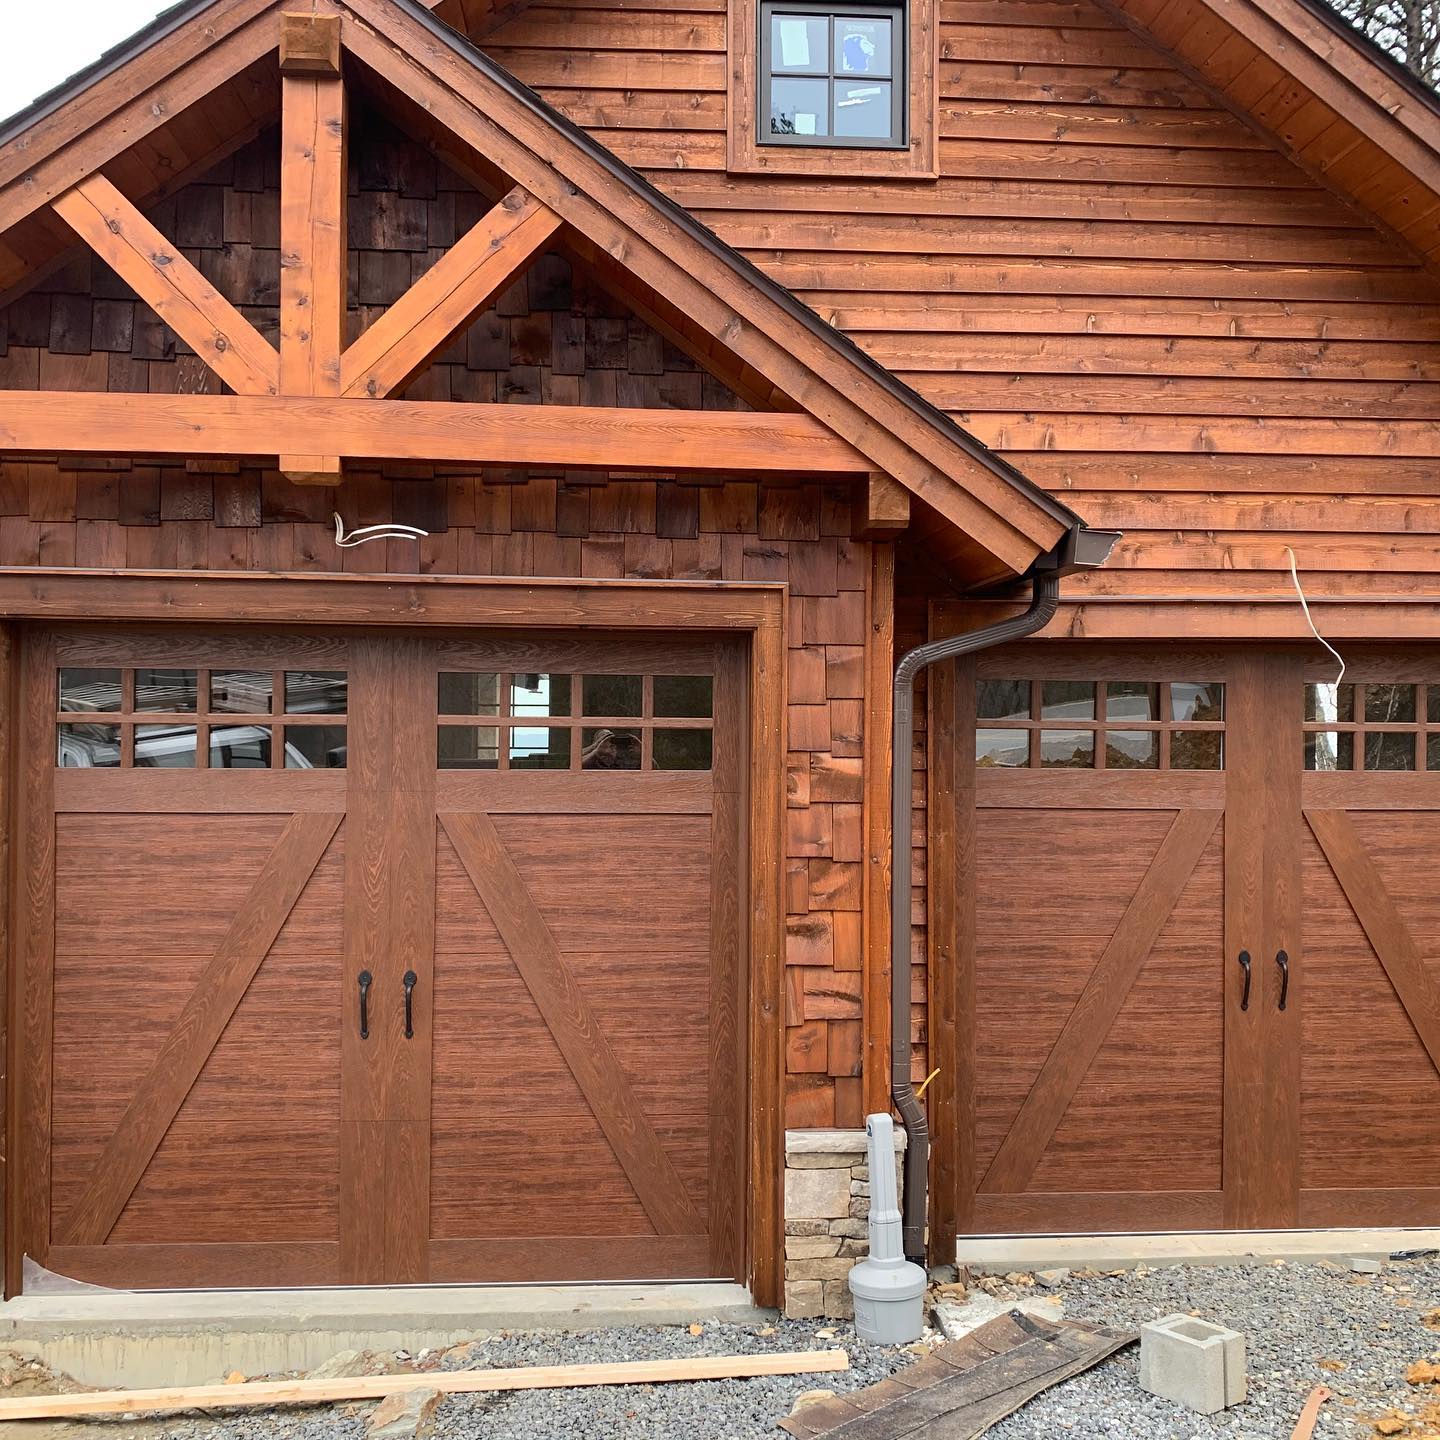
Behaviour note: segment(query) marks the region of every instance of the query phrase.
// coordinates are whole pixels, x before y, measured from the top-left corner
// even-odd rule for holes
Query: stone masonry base
[[[854,1310],[846,1279],[852,1266],[868,1253],[869,1174],[864,1130],[791,1130],[786,1133],[785,1214],[785,1313],[787,1318],[850,1317]],[[905,1133],[897,1129],[895,1137],[897,1155],[904,1149]]]

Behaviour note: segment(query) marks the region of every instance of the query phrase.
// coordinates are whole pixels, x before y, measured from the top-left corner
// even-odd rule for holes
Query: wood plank
[[[692,1234],[704,1227],[672,1162],[634,1094],[633,1089],[488,813],[477,810],[465,815],[442,815],[441,823],[511,955],[559,1049],[658,1234]]]
[[[848,1356],[843,1349],[730,1357],[704,1357],[600,1364],[422,1373],[334,1380],[313,1379],[221,1385],[85,1392],[68,1395],[0,1399],[0,1421],[213,1408],[246,1408],[376,1399],[428,1390],[451,1394],[611,1385],[649,1385],[672,1382],[836,1372],[848,1369]]]
[[[891,1025],[891,981],[894,963],[909,964],[909,954],[899,957],[891,955],[890,914],[892,886],[899,884],[909,891],[911,876],[892,874],[890,785],[893,749],[892,699],[896,625],[895,604],[896,559],[894,545],[882,541],[870,545],[866,598],[863,758],[864,787],[862,815],[866,859],[863,905],[863,1015],[864,1037],[863,1074],[866,1113],[890,1111]]]
[[[106,177],[97,173],[54,200],[53,210],[224,380],[240,394],[276,395],[279,384],[279,358],[272,346],[249,323]]]
[[[284,396],[337,396],[341,388],[341,355],[345,338],[348,246],[346,223],[346,91],[338,75],[286,74],[282,81],[281,185],[280,390]],[[281,472],[293,472],[306,483],[340,479],[340,450],[304,442],[280,453]]]
[[[1436,1068],[1440,1071],[1440,988],[1409,927],[1393,901],[1376,864],[1364,846],[1348,814],[1341,810],[1308,808],[1305,817],[1425,1049]]]
[[[562,405],[531,406],[291,396],[151,395],[9,391],[0,418],[0,450],[47,453],[268,456],[284,453],[321,453],[349,458],[452,461],[478,465],[715,472],[861,474],[872,468],[866,459],[808,415],[592,408]]]
[[[1026,1188],[1073,1095],[1108,1034],[1146,960],[1221,818],[1218,811],[1187,810],[1179,812],[1145,873],[980,1185],[987,1192],[1013,1193]]]
[[[69,1245],[103,1244],[312,874],[341,823],[340,814],[293,815],[239,907],[222,942],[147,1071],[95,1165],[83,1195],[58,1226],[57,1243]]]
[[[346,396],[380,398],[401,389],[522,271],[560,228],[560,218],[518,185],[470,229],[439,261],[353,343],[342,357],[340,392]]]

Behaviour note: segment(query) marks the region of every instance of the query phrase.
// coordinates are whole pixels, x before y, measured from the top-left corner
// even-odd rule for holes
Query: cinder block
[[[1203,1414],[1212,1414],[1246,1400],[1245,1339],[1239,1332],[1184,1314],[1175,1314],[1141,1326],[1140,1386],[1148,1392],[1175,1401]]]

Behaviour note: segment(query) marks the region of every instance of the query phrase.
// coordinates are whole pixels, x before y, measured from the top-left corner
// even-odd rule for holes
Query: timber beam
[[[663,410],[356,399],[337,397],[205,395],[7,391],[0,412],[0,453],[249,457],[296,456],[301,474],[320,459],[397,460],[503,467],[548,466],[581,469],[866,476],[873,463],[808,414]]]
[[[909,527],[911,516],[910,493],[894,479],[880,472],[873,472],[856,487],[853,499],[852,518],[852,532],[856,539],[894,539]]]

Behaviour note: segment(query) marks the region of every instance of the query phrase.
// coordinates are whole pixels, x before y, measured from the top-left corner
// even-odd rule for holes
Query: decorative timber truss
[[[906,387],[429,12],[419,0],[306,0],[305,13],[287,13],[282,0],[192,0],[0,131],[0,295],[16,293],[52,250],[78,235],[207,363],[231,393],[204,395],[6,392],[0,405],[0,453],[272,457],[297,484],[338,484],[351,460],[841,476],[856,479],[856,533],[882,536],[910,528],[977,585],[1023,572],[1077,523],[1069,512]],[[726,381],[754,409],[738,413],[408,401],[394,397],[553,243],[570,249],[664,335]],[[141,212],[151,198],[132,154],[193,106],[212,133],[222,132],[227,88],[248,75],[276,87],[281,125],[280,342],[274,347]],[[352,344],[344,344],[347,295],[346,156],[347,92],[353,81],[383,99],[396,120],[493,199],[493,208]],[[256,133],[218,134],[212,160]]]

